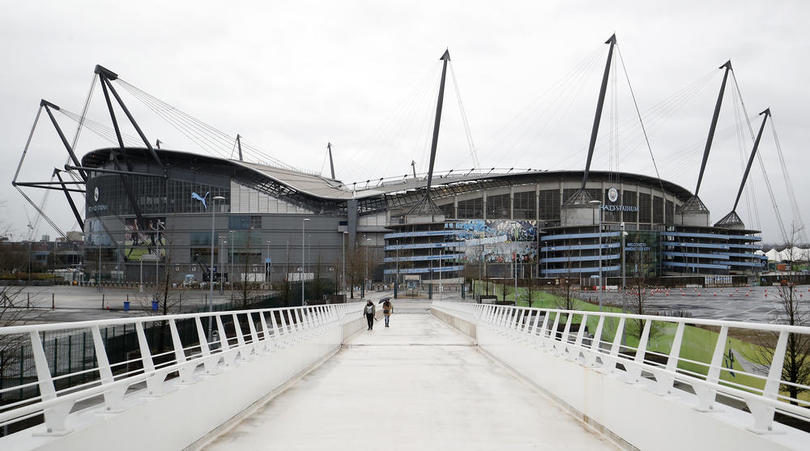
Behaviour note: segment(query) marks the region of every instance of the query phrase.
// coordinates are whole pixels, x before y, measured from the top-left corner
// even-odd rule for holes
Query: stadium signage
[[[600,207],[605,211],[616,212],[622,211],[629,212],[636,212],[640,209],[636,206],[614,205],[605,204]]]
[[[648,243],[642,242],[629,242],[625,244],[625,247],[627,251],[650,251],[650,247]]]
[[[608,199],[611,203],[615,203],[618,199],[619,195],[618,190],[614,187],[610,187],[607,194],[608,194]]]

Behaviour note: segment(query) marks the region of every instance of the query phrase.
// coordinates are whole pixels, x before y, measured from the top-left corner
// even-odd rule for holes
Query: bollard
[[[52,309],[55,309],[55,297],[53,292],[52,295]]]
[[[30,293],[27,293],[27,303],[26,308],[30,308]]]

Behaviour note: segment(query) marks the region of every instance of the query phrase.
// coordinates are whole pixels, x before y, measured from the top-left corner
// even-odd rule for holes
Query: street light
[[[365,249],[364,270],[363,290],[361,294],[361,298],[365,298],[365,292],[367,288],[368,280],[368,244],[366,243]],[[368,242],[371,241],[371,238],[366,237],[364,241]]]
[[[234,296],[233,288],[234,286],[233,284],[235,272],[234,269],[234,243],[236,235],[235,236],[235,231],[228,230],[230,244],[229,267],[229,278],[228,278],[231,295],[231,302],[233,302]]]
[[[215,227],[215,217],[216,207],[215,202],[225,200],[224,196],[214,196],[211,201],[212,210],[211,241],[211,245],[210,250],[211,254],[210,258],[209,279],[208,313],[212,313],[213,305],[213,294],[214,272],[214,259]],[[210,343],[212,330],[212,319],[209,314],[208,320],[208,334],[207,338]]]
[[[599,200],[592,200],[589,202],[595,209],[599,209],[598,234],[598,279],[599,283],[598,300],[599,310],[602,311],[602,293],[603,289],[602,272],[602,239],[601,241],[602,233],[602,213],[601,206],[602,202]]]
[[[305,288],[304,278],[305,256],[305,223],[311,220],[308,218],[303,218],[302,225],[302,257],[301,274],[300,272],[301,278],[301,298],[302,306],[305,305],[305,294],[304,296]]]
[[[342,257],[342,277],[343,275],[342,281],[343,291],[344,297],[347,290],[346,281],[346,258],[345,254],[346,244],[346,236],[348,235],[348,231],[344,231],[343,234]]]
[[[265,260],[266,264],[266,268],[265,268],[267,280],[268,284],[272,284],[271,275],[271,263],[270,250],[271,240],[267,240],[266,242],[267,246],[267,259]]]

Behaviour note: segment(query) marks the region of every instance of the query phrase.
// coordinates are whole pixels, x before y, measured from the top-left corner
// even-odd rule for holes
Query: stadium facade
[[[657,177],[629,173],[590,171],[617,37],[604,42],[609,45],[584,171],[502,170],[451,170],[443,174],[434,173],[449,53],[443,54],[428,174],[346,184],[332,177],[308,173],[279,165],[267,165],[244,161],[238,137],[239,159],[221,158],[153,147],[116,91],[118,75],[98,65],[95,71],[107,103],[118,146],[90,151],[79,161],[52,114],[60,108],[44,100],[40,103],[58,132],[73,164],[64,166],[75,181],[64,182],[56,168],[57,182],[20,182],[15,175],[13,185],[62,190],[85,233],[85,271],[119,281],[157,280],[164,273],[174,282],[208,279],[210,273],[229,280],[265,281],[328,278],[340,283],[346,280],[407,281],[409,285],[460,284],[465,277],[508,278],[579,279],[579,283],[601,282],[593,277],[721,277],[754,275],[763,269],[767,260],[755,252],[760,248],[759,231],[746,229],[736,210],[770,111],[766,109],[731,212],[712,226],[709,210],[698,196],[732,64],[728,62],[719,68],[724,71],[694,192]],[[126,146],[117,122],[113,99],[136,130],[144,146]],[[70,193],[83,193],[87,204],[82,218]],[[182,120],[193,123],[197,120],[185,115]]]
[[[592,201],[585,206],[567,206],[565,201],[579,190],[582,171],[469,171],[435,176],[430,194],[441,212],[429,226],[407,231],[406,214],[425,197],[425,179],[419,176],[349,185],[327,177],[241,161],[168,150],[156,150],[163,165],[157,165],[147,148],[126,148],[130,168],[126,178],[117,173],[111,154],[119,148],[93,150],[82,158],[82,166],[88,170],[85,222],[86,267],[100,266],[102,277],[131,281],[150,280],[167,268],[176,283],[190,277],[204,281],[210,260],[213,215],[215,271],[221,278],[259,280],[318,276],[342,281],[343,262],[359,254],[371,280],[390,281],[416,275],[422,281],[458,282],[466,265],[491,277],[509,277],[517,269],[519,277],[554,278],[595,276],[601,270],[605,276],[618,276],[622,271],[622,253],[626,272],[640,264],[653,276],[707,274],[720,275],[753,274],[762,268],[763,259],[754,253],[760,240],[758,232],[738,227],[709,226],[707,211],[696,215],[683,210],[693,194],[677,184],[638,174],[591,171],[586,188]]]

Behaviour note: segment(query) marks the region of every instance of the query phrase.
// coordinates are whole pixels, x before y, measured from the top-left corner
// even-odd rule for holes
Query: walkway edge
[[[464,334],[473,338],[476,350],[503,368],[514,377],[548,399],[566,412],[592,432],[603,437],[610,443],[620,449],[639,450],[637,448],[598,422],[584,414],[563,400],[537,384],[500,359],[490,352],[478,345],[477,338],[477,327],[475,323],[446,312],[434,306],[429,310],[433,316]]]
[[[190,451],[203,449],[208,445],[237,426],[241,421],[253,414],[275,398],[282,394],[308,374],[317,369],[341,350],[342,346],[337,348],[321,359],[292,377],[272,391],[220,425],[184,449]]]

